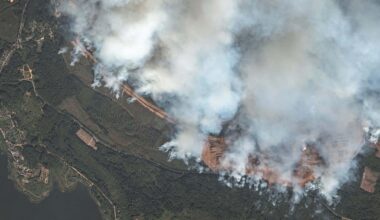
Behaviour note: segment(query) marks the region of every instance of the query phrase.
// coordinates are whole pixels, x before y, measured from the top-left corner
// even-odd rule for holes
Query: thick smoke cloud
[[[205,141],[209,134],[218,134],[223,131],[230,146],[223,159],[237,176],[244,174],[249,154],[266,154],[268,165],[286,178],[292,180],[292,173],[301,153],[305,143],[315,143],[325,163],[324,167],[317,171],[320,177],[322,192],[331,193],[345,180],[353,158],[362,147],[363,127],[377,127],[380,117],[377,95],[380,91],[379,82],[380,29],[376,23],[380,16],[380,5],[376,1],[288,0],[190,0],[100,0],[96,1],[84,0],[63,1],[58,8],[62,13],[72,18],[72,30],[85,43],[93,46],[99,63],[95,69],[95,84],[104,84],[116,91],[124,81],[131,82],[140,94],[149,95],[177,121],[178,132],[169,143],[165,144],[162,148],[170,151],[172,157],[187,159],[191,157],[200,158]]]

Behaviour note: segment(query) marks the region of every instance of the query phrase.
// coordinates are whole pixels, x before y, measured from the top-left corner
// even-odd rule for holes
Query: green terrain
[[[168,161],[168,155],[157,148],[167,141],[174,127],[142,107],[137,102],[129,103],[124,95],[119,100],[105,88],[91,88],[92,76],[91,63],[84,59],[74,66],[70,66],[70,54],[57,54],[60,48],[69,46],[73,37],[64,31],[68,21],[53,16],[53,6],[48,1],[22,0],[12,5],[5,0],[0,0],[0,127],[4,134],[0,136],[0,151],[8,155],[10,167],[10,176],[19,190],[26,194],[32,202],[39,202],[48,196],[54,185],[58,185],[62,191],[71,190],[79,183],[85,185],[98,205],[104,219],[310,219],[340,219],[336,214],[355,219],[376,219],[380,214],[380,186],[373,195],[361,191],[359,186],[364,163],[380,171],[380,161],[372,157],[372,152],[367,152],[368,158],[361,158],[355,178],[341,189],[338,205],[329,208],[324,200],[313,193],[294,206],[289,200],[293,197],[291,191],[279,195],[270,189],[265,189],[257,191],[249,187],[231,188],[219,180],[217,175],[210,173],[202,173],[189,169],[180,161]],[[97,150],[90,148],[75,135],[80,127],[97,138]]]

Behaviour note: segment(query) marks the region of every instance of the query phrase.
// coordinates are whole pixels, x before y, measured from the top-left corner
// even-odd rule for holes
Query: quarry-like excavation
[[[280,174],[266,164],[265,156],[261,156],[249,155],[247,159],[247,164],[245,168],[245,175],[250,176],[258,175],[262,177],[262,179],[266,180],[269,185],[278,184],[286,186],[291,186],[294,184],[304,187],[308,183],[316,179],[314,172],[314,168],[322,165],[323,161],[316,149],[311,146],[304,146],[301,157],[293,173],[293,176],[296,181],[281,178]],[[203,149],[202,156],[202,160],[213,172],[224,171],[233,171],[229,165],[225,163],[222,163],[223,156],[228,148],[224,137],[219,137],[209,136]]]

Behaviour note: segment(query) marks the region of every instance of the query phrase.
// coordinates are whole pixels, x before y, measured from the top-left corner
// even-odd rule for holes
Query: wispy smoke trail
[[[305,144],[313,143],[324,161],[324,166],[316,170],[323,192],[331,193],[345,180],[353,158],[360,149],[362,142],[363,126],[378,127],[379,117],[377,95],[380,91],[379,82],[380,29],[377,24],[380,14],[379,5],[376,1],[286,0],[194,0],[190,1],[146,0],[75,0],[61,2],[60,11],[72,18],[72,31],[84,41],[95,48],[95,54],[103,68],[95,68],[96,83],[103,83],[116,91],[124,81],[132,81],[139,93],[149,95],[178,121],[178,131],[175,137],[162,148],[171,149],[171,156],[186,159],[190,157],[200,158],[207,135],[225,133],[229,147],[222,160],[234,175],[245,175],[249,155],[265,154],[267,158],[265,166],[269,166],[291,182],[294,169],[298,162]]]

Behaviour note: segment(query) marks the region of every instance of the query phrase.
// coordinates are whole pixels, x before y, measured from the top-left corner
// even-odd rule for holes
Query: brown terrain
[[[380,158],[380,142],[377,143],[370,146],[374,147],[376,150],[376,154],[375,154],[377,158]]]
[[[362,178],[362,182],[361,183],[360,188],[367,192],[374,193],[376,184],[377,181],[380,176],[380,172],[376,172],[371,169],[367,167],[365,167]]]
[[[222,137],[218,138],[218,137],[209,136],[207,141],[203,149],[202,156],[202,161],[213,171],[217,171],[221,169],[220,160],[224,153],[227,148],[227,144],[225,143],[225,139]]]
[[[84,143],[90,147],[95,150],[97,150],[96,141],[96,139],[84,130],[81,127],[76,133],[77,137],[81,139]]]
[[[374,193],[376,184],[380,176],[380,172],[373,171],[371,168],[367,167],[366,166],[363,172],[362,179],[361,183],[360,188],[367,192],[372,193]],[[380,142],[378,142],[375,144],[369,145],[372,147],[376,149],[375,157],[380,158]]]
[[[231,166],[222,163],[223,156],[228,147],[223,137],[217,137],[209,136],[202,153],[202,160],[211,170],[215,172],[220,171],[226,171],[231,170]],[[323,162],[318,153],[316,149],[310,146],[304,148],[302,152],[300,160],[295,170],[294,169],[293,177],[298,180],[297,184],[303,187],[308,183],[316,179],[316,177],[314,174],[314,168],[323,164]],[[282,179],[279,174],[273,169],[266,165],[266,160],[265,156],[258,156],[250,155],[247,159],[248,162],[245,169],[245,174],[249,176],[259,175],[271,185],[274,184],[279,184],[287,186],[292,186],[292,180]]]

